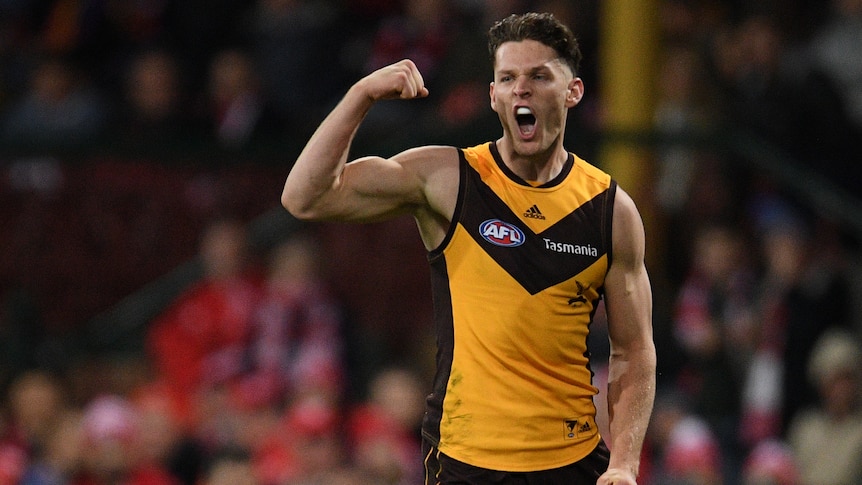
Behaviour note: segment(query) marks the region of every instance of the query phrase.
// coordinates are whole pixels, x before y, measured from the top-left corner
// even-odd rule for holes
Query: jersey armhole
[[[469,165],[466,158],[464,149],[458,149],[459,165],[458,194],[455,208],[445,236],[439,245],[428,253],[427,257],[429,261],[433,261],[442,255],[443,252],[448,245],[452,238],[460,219],[465,197],[467,170]]]
[[[607,190],[602,211],[602,227],[601,229],[603,242],[607,250],[607,268],[610,269],[613,259],[613,214],[614,204],[617,187],[617,183],[614,179],[610,179],[610,184]]]

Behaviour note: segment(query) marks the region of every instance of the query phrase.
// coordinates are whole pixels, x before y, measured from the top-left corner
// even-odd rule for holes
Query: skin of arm
[[[608,384],[608,407],[610,423],[611,457],[608,471],[599,478],[597,485],[635,485],[643,442],[652,410],[655,394],[656,353],[652,335],[652,298],[649,278],[644,264],[645,240],[643,224],[636,207],[629,195],[618,188],[613,219],[613,261],[606,278],[606,306],[611,347]]]
[[[397,192],[405,199],[419,201],[419,194],[409,193],[420,185],[396,163],[379,157],[368,157],[357,161],[364,170],[346,169],[348,153],[357,130],[375,102],[385,99],[409,99],[427,96],[428,92],[421,75],[412,62],[406,60],[370,74],[353,85],[341,101],[323,121],[305,146],[287,177],[281,197],[283,207],[299,219],[317,219],[358,220],[375,218],[399,209],[400,203],[372,202],[375,194],[386,194]]]
[[[363,222],[381,220],[408,213],[414,216],[426,248],[431,249],[442,241],[455,205],[458,175],[458,157],[456,148],[441,146],[427,146],[409,149],[390,158],[370,156],[348,162],[350,146],[360,125],[371,108],[378,101],[390,99],[408,100],[428,96],[420,71],[411,60],[404,60],[375,71],[353,85],[340,102],[324,120],[309,140],[287,176],[281,198],[282,205],[294,216],[303,220],[329,220],[347,222]]]
[[[385,217],[389,213],[403,211],[405,204],[422,202],[421,185],[416,175],[395,160],[378,157],[366,157],[348,164],[348,155],[351,144],[360,125],[375,102],[386,99],[412,99],[429,95],[421,75],[412,61],[405,60],[374,72],[353,85],[340,102],[324,120],[306,144],[286,179],[281,199],[282,205],[296,218],[310,220],[368,220]]]

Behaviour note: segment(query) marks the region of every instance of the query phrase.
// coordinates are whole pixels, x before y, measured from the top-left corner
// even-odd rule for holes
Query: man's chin
[[[514,141],[513,147],[514,151],[520,156],[527,157],[531,157],[546,151],[547,147],[543,146],[536,137],[533,137],[527,140],[520,138]]]

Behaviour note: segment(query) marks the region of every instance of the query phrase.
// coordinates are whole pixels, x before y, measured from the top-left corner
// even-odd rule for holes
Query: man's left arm
[[[634,485],[638,473],[641,451],[652,411],[655,394],[656,356],[652,330],[652,298],[650,282],[644,263],[645,241],[643,223],[632,198],[618,187],[615,201],[612,234],[613,243],[612,261],[605,282],[605,299],[611,348],[607,393],[611,456],[608,471],[599,478],[598,485]]]

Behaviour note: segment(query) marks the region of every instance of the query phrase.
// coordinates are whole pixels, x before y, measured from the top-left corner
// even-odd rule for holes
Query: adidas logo
[[[582,419],[567,419],[564,421],[565,425],[565,439],[569,440],[589,436],[594,434],[594,422],[589,417],[585,417]]]
[[[545,216],[541,212],[538,207],[534,203],[523,215],[524,217],[537,219],[544,220]]]

